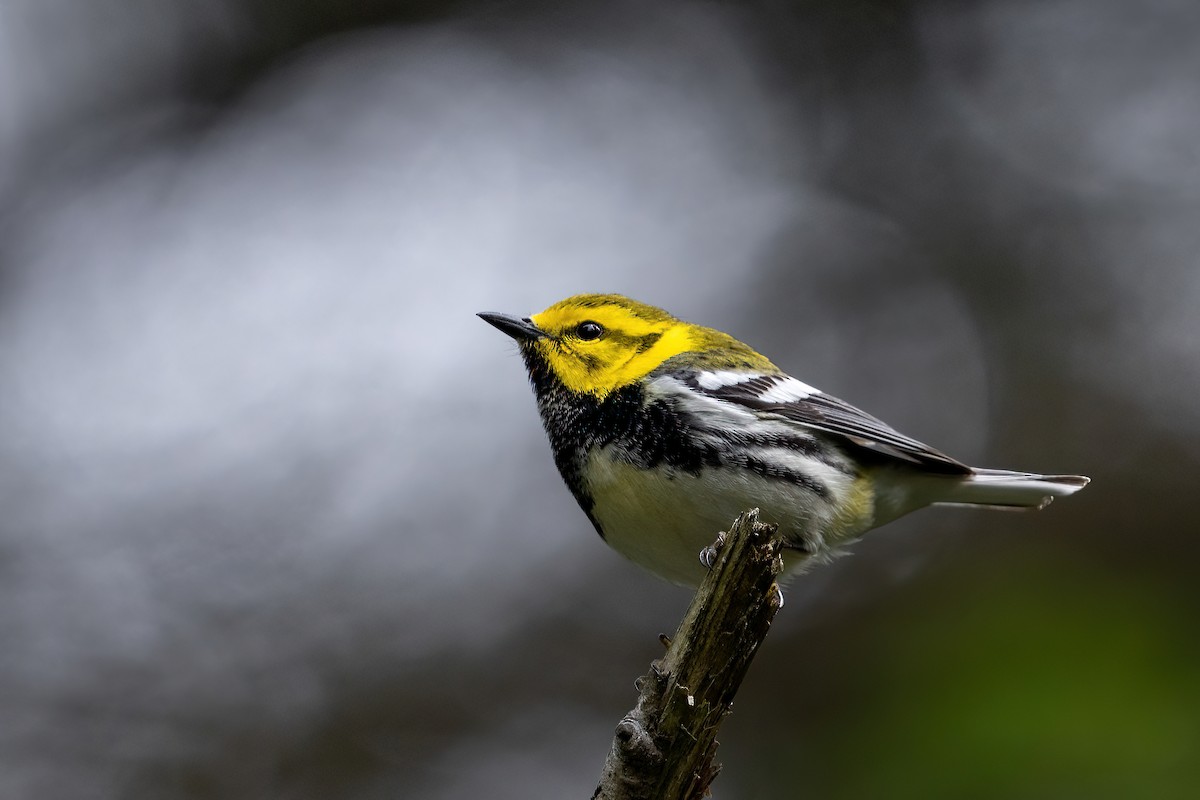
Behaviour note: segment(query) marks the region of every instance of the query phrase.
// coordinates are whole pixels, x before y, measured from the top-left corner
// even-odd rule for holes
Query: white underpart
[[[696,585],[705,575],[697,555],[744,510],[759,507],[764,520],[778,524],[783,538],[822,559],[872,528],[929,504],[966,504],[999,507],[1041,508],[1053,497],[1072,494],[1088,483],[1084,476],[1057,476],[984,469],[965,475],[919,474],[905,464],[872,469],[870,502],[864,503],[852,475],[795,449],[763,445],[781,435],[791,440],[808,438],[825,445],[833,444],[824,432],[774,414],[759,415],[749,408],[693,390],[672,376],[657,376],[646,383],[647,400],[665,399],[690,416],[689,435],[731,451],[731,460],[741,448],[751,448],[755,458],[780,470],[801,475],[826,487],[825,497],[799,482],[764,476],[746,466],[704,467],[695,474],[661,465],[646,470],[628,463],[614,446],[593,450],[583,472],[594,503],[592,512],[612,547],[635,562],[677,583]],[[795,402],[818,391],[792,378],[777,376],[775,385],[758,396],[768,402]],[[701,374],[697,382],[708,389],[740,383],[759,376],[744,373],[718,372]],[[835,447],[826,450],[828,459],[849,458]]]
[[[807,542],[811,550],[823,553],[837,542],[826,542],[823,535],[833,519],[839,498],[851,488],[853,478],[825,463],[787,448],[761,448],[755,455],[784,469],[810,476],[830,488],[830,499],[821,498],[804,487],[760,475],[746,468],[705,468],[694,474],[662,467],[646,471],[622,461],[618,452],[609,446],[592,452],[584,472],[594,502],[593,512],[609,544],[624,556],[677,583],[696,584],[704,574],[698,558],[701,549],[711,543],[717,531],[726,530],[739,513],[751,507],[761,508],[763,520],[778,523],[785,537],[795,542]],[[720,441],[713,429],[753,435],[783,432],[792,437],[808,435],[802,427],[778,419],[762,418],[741,407],[698,394],[669,376],[651,380],[647,391],[652,395],[670,395],[694,416],[693,435]]]
[[[783,376],[775,379],[775,383],[770,388],[759,395],[759,399],[766,402],[781,403],[797,402],[815,394],[820,394],[819,390],[803,382],[789,376]]]
[[[799,492],[778,481],[769,481],[745,470],[702,470],[698,475],[662,470],[644,470],[614,458],[611,447],[592,452],[587,470],[589,490],[595,501],[593,512],[605,535],[606,542],[625,557],[677,584],[695,585],[703,578],[704,570],[699,561],[700,550],[713,542],[718,531],[727,530],[738,514],[750,507],[775,509],[774,514],[763,513],[764,521],[780,522],[779,508],[800,516],[805,510],[795,507]]]

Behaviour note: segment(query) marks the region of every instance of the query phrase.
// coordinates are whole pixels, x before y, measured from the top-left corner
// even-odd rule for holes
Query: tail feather
[[[991,469],[976,468],[970,476],[963,480],[947,485],[935,503],[941,505],[971,505],[1004,508],[1025,508],[1042,509],[1056,497],[1071,495],[1086,486],[1090,481],[1089,477],[1074,475],[1047,475]]]

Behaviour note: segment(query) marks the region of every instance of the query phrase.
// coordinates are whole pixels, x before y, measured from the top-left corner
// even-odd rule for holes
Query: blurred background
[[[1074,0],[571,3],[408,0],[0,0],[0,796],[7,798],[511,798],[591,796],[615,725],[635,700],[634,684],[691,598],[606,550],[557,478],[515,347],[473,313],[531,313],[577,291],[620,291],[740,336],[794,374],[973,464],[1092,475],[1091,488],[1036,515],[927,510],[874,533],[837,564],[797,580],[723,730],[719,798],[1185,798],[1200,784],[1200,507],[1193,500],[1200,449],[1200,7],[1188,0],[1098,4]]]

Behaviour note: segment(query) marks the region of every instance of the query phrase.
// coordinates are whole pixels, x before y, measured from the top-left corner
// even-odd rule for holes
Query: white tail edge
[[[1086,486],[1090,481],[1089,477],[1074,475],[1045,475],[1001,470],[976,468],[971,476],[945,487],[934,504],[945,505],[969,505],[1019,509],[1023,508],[1040,509],[1049,504],[1054,498],[1073,494]]]

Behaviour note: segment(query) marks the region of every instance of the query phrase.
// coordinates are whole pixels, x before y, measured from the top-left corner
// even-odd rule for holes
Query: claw
[[[715,564],[720,551],[724,546],[726,539],[726,534],[723,532],[719,532],[714,543],[702,549],[699,554],[700,563],[707,569],[712,569]]]

